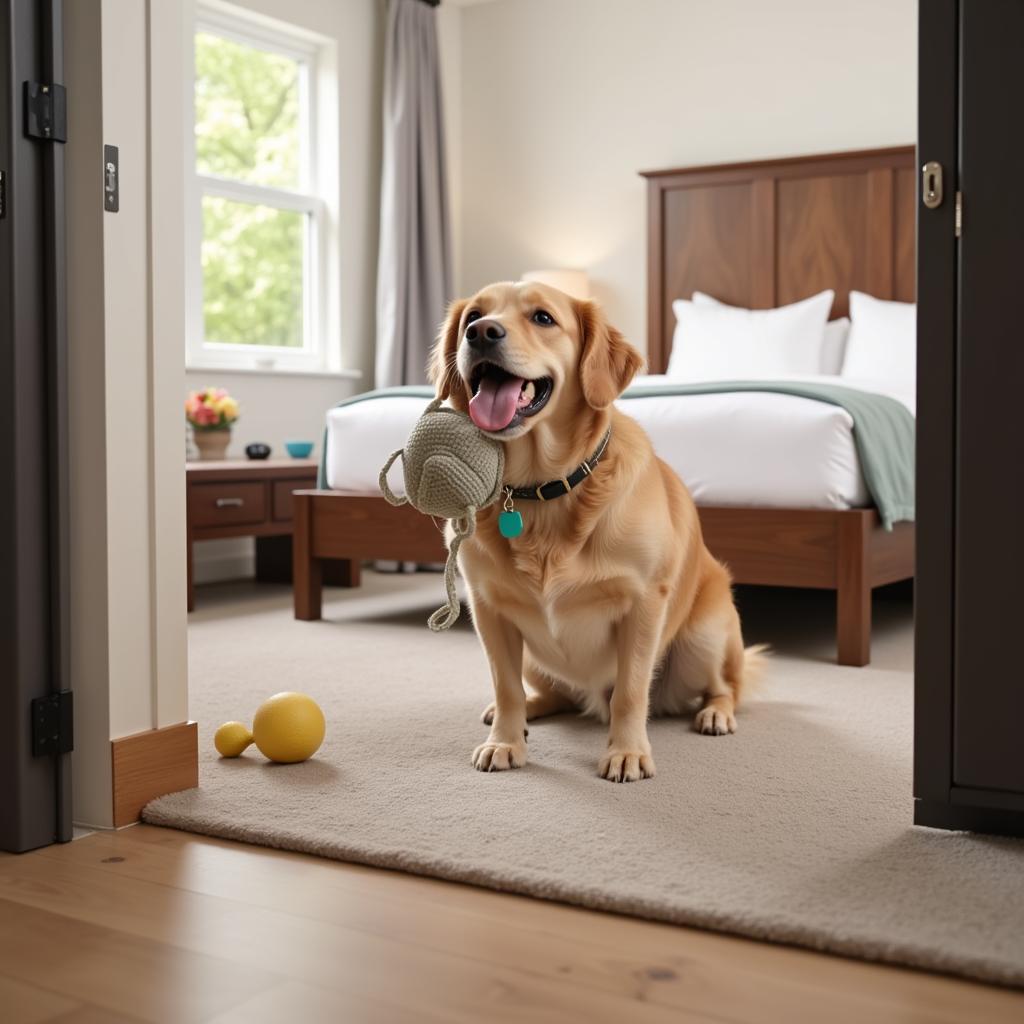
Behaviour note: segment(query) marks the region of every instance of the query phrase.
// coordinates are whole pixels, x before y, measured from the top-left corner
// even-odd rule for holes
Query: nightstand
[[[187,493],[187,537],[188,611],[194,608],[193,565],[193,545],[197,541],[253,536],[256,541],[256,579],[267,582],[290,582],[292,569],[293,490],[316,488],[317,466],[314,460],[286,459],[282,460],[240,460],[187,462],[186,467]],[[359,564],[338,562],[327,566],[326,582],[344,586],[358,585]]]

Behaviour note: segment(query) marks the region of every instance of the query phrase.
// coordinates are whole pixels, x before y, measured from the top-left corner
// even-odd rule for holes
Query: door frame
[[[0,11],[0,110],[0,169],[5,177],[4,211],[0,221],[0,363],[0,427],[6,440],[0,451],[0,644],[7,657],[7,683],[0,686],[0,775],[5,781],[0,808],[0,850],[20,851],[71,839],[70,691],[68,549],[67,374],[65,264],[64,151],[59,99],[63,96],[62,0],[9,0]],[[26,82],[45,86],[56,115],[34,136],[28,133]]]

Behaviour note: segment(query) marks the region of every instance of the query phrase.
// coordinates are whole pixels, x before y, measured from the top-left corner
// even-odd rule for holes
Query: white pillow
[[[831,289],[800,302],[770,310],[749,310],[723,305],[711,305],[680,299],[672,303],[677,322],[666,376],[679,381],[750,379],[820,373],[824,332],[834,295]]]
[[[851,321],[846,316],[834,320],[830,320],[825,324],[819,372],[825,375],[835,376],[841,373],[844,360],[846,343]],[[696,290],[693,294],[692,300],[696,305],[719,306],[728,305],[704,293]]]
[[[850,318],[842,317],[835,320],[828,321],[825,328],[821,357],[820,373],[827,375],[836,376],[840,375],[844,361],[848,335],[851,325]]]
[[[851,324],[842,373],[844,377],[885,381],[900,390],[913,391],[916,386],[916,304],[881,300],[860,292],[852,291],[850,297]]]

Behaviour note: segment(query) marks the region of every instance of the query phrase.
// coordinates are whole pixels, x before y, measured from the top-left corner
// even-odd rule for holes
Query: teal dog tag
[[[517,537],[523,532],[523,522],[521,514],[518,511],[512,510],[510,511],[504,511],[499,514],[499,530],[502,536],[509,539]]]

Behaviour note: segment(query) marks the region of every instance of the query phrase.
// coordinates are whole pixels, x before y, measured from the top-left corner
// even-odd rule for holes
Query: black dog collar
[[[567,494],[581,482],[590,475],[605,453],[610,437],[610,427],[602,439],[593,455],[582,463],[568,476],[552,480],[542,484],[516,488],[505,487],[505,496],[514,499],[549,501]]]

